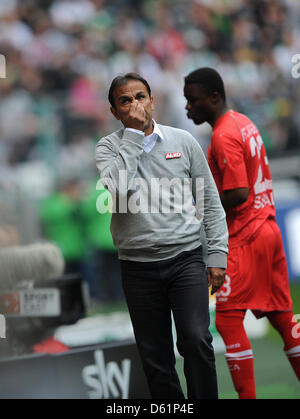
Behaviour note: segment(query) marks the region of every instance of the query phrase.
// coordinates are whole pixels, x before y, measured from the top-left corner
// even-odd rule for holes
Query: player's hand
[[[143,131],[145,126],[146,120],[146,113],[144,107],[138,100],[134,100],[131,104],[127,116],[123,122],[125,127],[127,128],[131,128]]]
[[[222,285],[225,279],[226,269],[225,269],[214,267],[207,268],[208,285],[212,287],[211,291],[211,295],[212,295],[219,290],[219,289]]]

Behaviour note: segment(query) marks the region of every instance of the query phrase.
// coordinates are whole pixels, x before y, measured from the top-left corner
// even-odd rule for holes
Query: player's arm
[[[207,243],[207,276],[209,286],[212,286],[212,294],[216,292],[222,285],[225,279],[227,263],[228,243],[228,233],[225,212],[222,206],[217,188],[210,170],[207,161],[199,144],[193,139],[191,158],[191,176],[193,180],[193,195],[195,200],[196,210],[199,214],[203,214],[203,222]],[[197,180],[201,180],[198,185]]]
[[[220,196],[222,204],[225,210],[226,211],[236,207],[242,204],[247,201],[249,193],[249,188],[245,187],[240,187],[242,188],[238,188],[229,190],[225,190]]]
[[[236,207],[244,203],[248,199],[249,191],[248,175],[244,158],[244,151],[242,143],[239,139],[233,136],[223,134],[218,136],[213,136],[213,150],[214,158],[222,179],[222,190],[220,197],[223,207],[226,211]]]

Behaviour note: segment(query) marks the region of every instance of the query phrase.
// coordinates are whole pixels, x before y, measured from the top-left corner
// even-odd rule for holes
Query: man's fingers
[[[141,119],[143,120],[145,117],[145,110],[142,104],[135,100],[131,105],[130,111],[130,115],[132,118]]]
[[[144,108],[142,104],[137,100],[136,100],[131,103],[127,117],[125,124],[126,127],[134,128],[139,129],[143,131],[146,118],[146,113]]]
[[[137,113],[138,104],[139,104],[137,100],[134,100],[131,104],[130,106],[129,113],[132,117],[133,116]]]
[[[213,294],[217,291],[218,291],[219,287],[220,289],[225,279],[225,275],[221,277],[218,277],[212,278],[212,290],[211,294]]]
[[[218,290],[222,285],[225,279],[225,273],[226,273],[225,269],[217,268],[208,268],[207,272],[208,276],[210,279],[210,284],[212,285],[211,294],[213,294],[218,291]]]
[[[211,274],[209,270],[207,270],[207,274],[208,286],[209,287],[212,285]]]
[[[218,286],[212,285],[211,294],[212,295],[216,292],[217,292],[220,287],[221,286]]]

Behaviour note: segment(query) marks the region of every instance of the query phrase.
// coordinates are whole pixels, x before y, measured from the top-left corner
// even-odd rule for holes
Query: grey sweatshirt
[[[191,134],[183,130],[158,124],[164,139],[157,141],[151,152],[147,153],[143,150],[142,143],[144,138],[142,134],[126,129],[121,129],[101,139],[96,146],[96,162],[102,183],[110,192],[114,202],[111,226],[111,233],[120,259],[144,262],[161,260],[173,257],[182,252],[194,249],[201,245],[200,230],[203,224],[207,241],[207,266],[227,268],[228,234],[225,215],[216,186],[201,147]]]

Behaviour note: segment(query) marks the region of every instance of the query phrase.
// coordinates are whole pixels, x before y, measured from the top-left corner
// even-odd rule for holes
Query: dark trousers
[[[171,259],[155,262],[145,262],[121,261],[122,283],[134,331],[135,337],[152,398],[179,399],[184,398],[175,367],[176,362],[173,345],[171,311],[173,315],[177,336],[177,347],[180,354],[184,359],[184,371],[187,383],[188,398],[195,399],[207,399],[218,398],[214,351],[211,343],[213,339],[208,329],[210,324],[208,286],[205,268],[201,254],[201,247],[192,251],[184,252]]]

